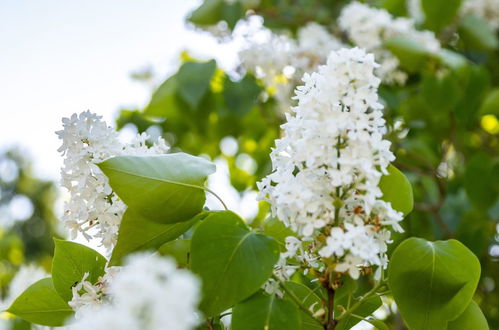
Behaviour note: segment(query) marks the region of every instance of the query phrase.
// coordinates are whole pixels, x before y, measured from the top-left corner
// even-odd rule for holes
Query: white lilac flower
[[[68,330],[90,329],[97,330],[119,329],[140,330],[186,330],[195,328],[201,319],[197,306],[200,298],[200,282],[193,274],[186,270],[177,269],[174,261],[155,255],[141,254],[131,255],[118,272],[107,278],[107,288],[103,291],[99,283],[95,284],[88,283],[84,276],[82,283],[87,282],[74,291],[73,302],[78,300],[82,303],[78,307],[76,320],[69,321]],[[88,304],[81,300],[85,294],[89,294]]]
[[[484,19],[495,31],[499,30],[499,0],[465,0],[462,4],[460,10],[462,15],[469,14],[473,14]]]
[[[383,82],[403,84],[407,78],[406,73],[399,69],[399,62],[397,58],[384,48],[384,42],[396,36],[405,36],[409,37],[423,46],[432,52],[438,52],[440,49],[440,43],[432,31],[420,31],[416,29],[414,20],[409,18],[395,18],[385,10],[381,9],[372,8],[367,5],[356,2],[352,2],[343,8],[338,20],[339,27],[346,33],[348,37],[356,46],[361,47],[375,54],[376,60],[380,65],[376,70],[376,74],[381,78]]]
[[[267,92],[275,98],[283,109],[287,109],[291,104],[291,95],[294,88],[299,82],[300,77],[306,72],[311,72],[316,69],[318,65],[325,63],[328,55],[331,51],[342,47],[341,42],[322,25],[312,22],[299,29],[296,40],[285,34],[276,34],[264,27],[262,22],[258,22],[254,28],[244,36],[247,44],[239,53],[239,58],[244,69],[262,80],[267,88]]]
[[[129,144],[123,144],[119,141],[117,132],[103,121],[101,116],[86,111],[79,114],[74,114],[69,118],[63,118],[63,130],[55,132],[63,142],[58,151],[65,155],[63,168],[61,170],[61,184],[69,191],[70,197],[64,206],[64,213],[62,220],[66,227],[70,229],[72,240],[80,233],[88,240],[94,237],[99,238],[102,245],[110,250],[116,242],[119,225],[126,206],[111,189],[105,176],[96,164],[111,157],[123,155],[135,155],[158,154],[166,153],[169,149],[164,140],[160,138],[150,149],[146,144],[148,137],[145,133],[140,134]]]
[[[72,298],[68,303],[76,313],[76,318],[78,319],[96,307],[102,306],[108,293],[109,285],[113,279],[120,270],[120,267],[108,267],[104,275],[100,277],[96,283],[92,283],[87,280],[89,273],[85,273],[82,279],[77,284],[72,287]]]
[[[390,230],[403,231],[399,224],[402,219],[402,214],[392,209],[391,204],[381,200],[382,193],[378,185],[381,177],[394,157],[389,149],[390,142],[382,138],[386,130],[377,92],[380,81],[373,73],[377,66],[372,55],[359,48],[332,51],[326,65],[318,67],[318,72],[306,74],[303,79],[305,84],[296,89],[297,106],[287,116],[287,122],[282,125],[283,137],[276,141],[276,146],[271,153],[273,172],[257,184],[260,190],[259,198],[270,202],[272,213],[297,233],[299,238],[286,240],[287,254],[283,256],[308,265],[315,269],[323,267],[316,257],[336,263],[339,271],[347,271],[353,276],[357,276],[357,272],[352,270],[352,265],[365,267],[372,266],[386,266],[385,258],[386,244],[390,243]]]

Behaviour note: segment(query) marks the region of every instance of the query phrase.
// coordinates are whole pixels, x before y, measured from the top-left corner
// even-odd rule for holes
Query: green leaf
[[[195,10],[191,13],[187,20],[195,24],[202,25],[212,25],[217,23],[221,18],[221,9],[224,3],[224,0],[204,0],[202,4]]]
[[[443,28],[453,22],[457,15],[462,0],[421,0],[421,4],[425,15],[425,26],[430,29],[437,32],[441,31]]]
[[[422,329],[429,330],[446,329],[448,322],[456,319],[468,307],[480,277],[480,263],[474,254],[458,241],[454,240],[430,242],[419,238],[409,238],[400,244],[392,254],[388,274],[388,280],[391,292],[400,311],[409,328],[416,330]]]
[[[381,298],[378,296],[374,296],[364,300],[356,309],[351,312],[354,314],[362,317],[366,317],[370,315],[379,308],[382,304]],[[339,321],[334,330],[346,330],[350,329],[362,320],[357,317],[351,316],[352,315],[347,315]],[[347,304],[341,304],[345,306]],[[355,300],[352,301],[355,303]]]
[[[471,301],[465,311],[456,319],[448,323],[447,330],[465,330],[474,329],[487,330],[489,329],[487,321],[480,308],[476,302]]]
[[[405,0],[380,0],[379,5],[380,3],[380,7],[385,9],[392,14],[396,16],[407,16],[407,5]]]
[[[235,304],[247,298],[257,291],[271,275],[273,268],[279,257],[279,247],[275,239],[251,232],[239,216],[229,211],[212,213],[196,228],[191,241],[191,269],[201,277],[203,284],[203,299],[199,307],[206,316],[213,316],[231,307]]]
[[[208,215],[205,211],[187,221],[170,224],[162,224],[148,220],[128,208],[123,216],[118,235],[118,240],[111,256],[110,265],[119,265],[122,261],[123,257],[133,252],[149,250],[156,250],[166,242],[174,240],[185,232],[190,228],[198,221]]]
[[[164,81],[153,94],[149,103],[144,111],[146,115],[161,117],[166,117],[170,119],[173,117],[176,117],[179,112],[179,106],[177,100],[177,76],[173,75]]]
[[[263,329],[270,330],[297,330],[301,329],[300,324],[300,316],[297,308],[294,304],[287,300],[280,299],[273,295],[270,296],[259,292],[248,299],[234,306],[232,318],[232,330],[259,330]]]
[[[272,237],[277,240],[277,241],[281,246],[281,250],[286,251],[285,242],[286,237],[295,235],[293,231],[277,218],[275,217],[271,217],[264,221],[263,228],[263,233],[268,236]]]
[[[73,314],[73,310],[59,295],[55,289],[51,278],[45,278],[35,283],[26,289],[12,304],[7,311],[29,322],[46,326],[55,327],[64,325],[66,319]]]
[[[189,220],[201,211],[205,201],[204,183],[207,177],[215,171],[215,165],[205,159],[182,153],[153,156],[125,156],[115,157],[98,164],[101,169],[106,175],[112,188],[125,203],[135,212],[149,220],[165,223],[174,223]]]
[[[305,306],[310,309],[313,304],[314,311],[317,311],[320,307],[324,308],[324,304],[322,300],[319,295],[304,284],[290,281],[284,283],[285,287],[295,295],[301,302]],[[301,318],[301,330],[319,330],[324,328],[319,322],[303,311],[299,310]],[[321,289],[319,286],[317,289]]]
[[[399,59],[401,65],[410,71],[417,71],[421,69],[424,65],[427,60],[433,56],[433,55],[426,47],[410,37],[406,36],[399,35],[394,37],[390,39],[385,42],[385,46]]]
[[[436,56],[443,64],[456,71],[458,71],[464,69],[468,63],[468,61],[466,57],[460,54],[450,50],[442,48],[441,50],[437,52]]]
[[[230,3],[225,1],[224,2],[221,9],[221,17],[226,23],[227,21],[228,28],[232,30],[240,19],[244,17],[245,12],[243,8],[241,3],[238,1]]]
[[[389,174],[382,176],[379,186],[383,194],[382,199],[387,202],[390,202],[394,209],[406,215],[412,211],[414,202],[412,187],[409,181],[401,171],[400,171],[394,166],[390,164],[387,169]]]
[[[376,328],[374,329],[383,330],[389,330],[388,326],[383,322],[379,320],[372,318],[366,318],[365,321],[371,324]]]
[[[256,83],[256,81],[254,77],[250,75],[246,75],[242,80],[235,82],[231,81],[229,78],[225,79],[223,93],[226,104],[230,113],[234,113],[238,116],[241,117],[245,115],[250,111],[257,101],[258,96],[260,95],[261,89]]]
[[[494,31],[487,23],[484,19],[475,15],[465,15],[460,22],[459,28],[459,32],[460,37],[464,40],[467,46],[475,49],[482,50],[491,51],[496,50],[499,44],[499,41]]]
[[[481,153],[477,153],[468,160],[464,176],[464,187],[468,197],[473,204],[480,209],[487,209],[493,205],[498,198],[494,185],[492,184],[497,177],[493,172],[494,166],[493,160],[485,154]]]
[[[175,259],[178,266],[183,268],[187,268],[189,264],[191,243],[191,239],[176,239],[178,240],[171,241],[164,244],[158,249],[159,253],[164,256],[170,256]]]
[[[195,62],[185,62],[180,68],[177,74],[178,94],[192,109],[197,109],[198,106],[201,100],[208,90],[210,85],[210,82],[216,69],[216,63],[213,59],[209,61],[201,63]]]
[[[54,256],[52,266],[52,277],[55,289],[66,302],[72,299],[72,287],[77,283],[81,281],[85,273],[89,273],[87,280],[92,283],[97,282],[99,277],[104,274],[107,261],[108,260],[96,251],[90,248],[80,244],[64,240],[54,239],[55,247]]]
[[[499,115],[499,88],[495,88],[490,91],[486,96],[480,108],[479,112],[484,115],[487,114],[492,114]]]

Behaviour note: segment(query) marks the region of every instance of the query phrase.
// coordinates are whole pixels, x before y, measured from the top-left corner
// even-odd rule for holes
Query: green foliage
[[[448,322],[456,319],[468,306],[477,286],[480,275],[480,264],[475,255],[459,242],[454,240],[431,242],[417,238],[410,238],[399,245],[392,255],[388,275],[388,279],[391,292],[404,319],[411,329],[445,329]]]
[[[242,302],[234,306],[232,318],[232,329],[237,330],[257,330],[261,329],[282,330],[297,330],[302,329],[300,326],[300,315],[296,306],[290,301],[277,298],[275,295],[267,295],[259,292]]]
[[[433,55],[431,52],[418,42],[407,36],[397,36],[385,42],[386,48],[392,52],[399,59],[401,63],[407,70],[414,71],[418,71]]]
[[[72,287],[81,281],[85,273],[89,274],[87,280],[92,283],[96,283],[100,276],[104,275],[104,271],[107,261],[104,257],[94,250],[78,243],[56,239],[54,257],[52,267],[52,278],[55,290],[66,302],[72,299]]]
[[[27,321],[38,324],[53,327],[61,326],[64,325],[65,320],[73,314],[72,308],[58,294],[53,285],[51,277],[39,281],[33,284],[16,299],[8,309],[8,312],[20,317]]]
[[[483,101],[483,102],[480,109],[480,114],[492,114],[499,115],[499,88],[495,88],[488,93]]]
[[[406,215],[412,211],[414,202],[412,188],[410,183],[403,173],[399,171],[396,167],[390,164],[387,169],[388,175],[382,176],[379,186],[383,194],[383,200],[390,203],[394,209]]]
[[[499,41],[493,29],[481,18],[474,15],[467,15],[461,19],[459,27],[460,31],[460,34],[466,43],[470,48],[480,50],[491,51],[496,50],[499,44]]]
[[[256,292],[270,276],[279,255],[279,248],[277,242],[271,238],[252,232],[237,215],[229,211],[212,213],[197,227],[192,237],[191,246],[191,269],[200,276],[203,282],[203,299],[200,305],[201,310],[208,316],[212,316],[222,312]]]
[[[497,179],[497,173],[494,173],[494,161],[484,154],[475,154],[469,161],[466,167],[464,178],[464,185],[469,199],[479,208],[487,209],[497,201],[499,194],[499,184],[494,184],[494,180]]]
[[[389,329],[385,323],[379,320],[378,320],[371,318],[366,318],[365,321],[371,324],[376,328],[374,329],[383,330],[389,330]]]
[[[149,103],[145,110],[146,114],[159,117],[164,116],[170,117],[181,111],[177,99],[177,89],[178,87],[177,76],[172,76],[163,82],[153,94]],[[130,117],[129,121],[136,123],[136,120]],[[144,130],[148,127],[140,127]]]
[[[425,15],[425,26],[434,31],[439,32],[446,26],[454,21],[457,15],[459,8],[461,4],[462,0],[421,0],[421,4]]]
[[[215,166],[208,161],[182,153],[176,153],[159,156],[148,156],[144,157],[134,156],[124,156],[112,158],[99,164],[99,166],[109,179],[111,187],[127,205],[132,210],[147,219],[161,223],[174,223],[188,220],[201,211],[205,201],[205,193],[204,182],[209,174],[215,172]]]
[[[216,62],[213,60],[205,63],[187,62],[181,66],[176,77],[178,93],[181,98],[193,109],[197,109],[198,106],[201,100],[206,94],[208,90],[212,76],[215,72],[216,66]]]
[[[453,321],[449,322],[447,329],[450,330],[458,330],[479,329],[488,330],[489,328],[486,320],[482,312],[477,304],[472,300],[465,310],[458,318]]]
[[[293,235],[293,231],[277,218],[275,217],[267,218],[263,224],[263,233],[268,236],[273,237],[281,246],[284,251],[285,249],[285,241],[286,237]]]
[[[354,309],[351,314],[348,314],[340,320],[335,329],[341,330],[345,330],[350,329],[361,321],[358,317],[351,315],[354,314],[362,317],[366,317],[370,315],[382,305],[381,297],[377,296],[373,296],[363,301]]]
[[[455,237],[467,247],[454,240],[433,242],[412,238],[401,243],[391,256],[388,281],[393,296],[404,319],[411,329],[487,329],[487,318],[493,328],[499,326],[496,295],[488,289],[490,280],[497,286],[499,269],[488,251],[491,244],[497,244],[495,220],[498,214],[499,187],[496,179],[499,174],[497,120],[499,105],[498,35],[481,17],[459,14],[460,0],[421,0],[425,18],[422,26],[434,30],[443,47],[436,54],[409,36],[395,36],[383,46],[398,58],[409,77],[405,86],[381,84],[380,97],[385,107],[389,139],[398,158],[379,183],[385,200],[406,216],[403,225],[406,233],[393,235],[395,248],[405,237],[421,237],[431,240]],[[287,236],[293,235],[292,231],[276,218],[265,219],[268,209],[263,205],[251,229],[233,212],[203,212],[206,177],[215,171],[214,165],[201,158],[177,153],[151,157],[116,157],[100,164],[113,189],[128,206],[122,222],[110,265],[119,265],[129,253],[148,250],[175,258],[179,267],[191,269],[201,277],[203,284],[202,313],[214,319],[213,328],[223,329],[217,317],[226,309],[233,308],[233,329],[322,329],[328,315],[311,316],[307,309],[328,311],[327,287],[335,284],[334,314],[338,322],[336,329],[348,329],[364,319],[380,330],[396,324],[394,314],[381,321],[370,316],[381,304],[380,291],[369,291],[373,284],[370,275],[354,281],[327,268],[325,274],[297,274],[285,284],[284,298],[266,295],[259,289],[269,277]],[[282,110],[262,81],[249,74],[234,79],[218,67],[215,61],[199,62],[185,56],[179,69],[155,90],[146,109],[122,110],[117,122],[120,128],[131,122],[141,133],[152,126],[161,127],[173,150],[227,160],[231,183],[240,192],[255,189],[255,183],[270,171],[269,155],[284,119]],[[59,326],[73,312],[65,302],[71,297],[71,287],[87,272],[92,283],[103,271],[105,259],[94,251],[73,243],[58,241],[53,264],[53,278],[40,281],[24,292],[8,310],[30,322]],[[298,0],[294,1],[241,1],[205,0],[187,19],[202,28],[225,21],[231,30],[248,10],[263,16],[267,27],[295,38],[298,29],[310,21],[322,24],[346,42],[334,27],[340,9],[347,1]],[[0,205],[16,193],[27,194],[35,203],[36,211],[29,223],[46,226],[41,238],[28,237],[30,226],[20,225],[5,233],[0,230],[0,257],[9,262],[8,275],[0,275],[0,288],[6,284],[25,253],[29,260],[43,260],[52,249],[48,227],[53,216],[43,204],[50,204],[50,186],[42,182],[35,183],[23,175],[12,187],[1,182]],[[374,2],[398,16],[407,15],[406,0],[381,0]],[[219,142],[230,136],[238,146],[235,154],[223,154]],[[241,157],[254,161],[254,169],[248,170],[240,166]],[[482,272],[476,258],[467,248],[473,251],[482,261]],[[387,289],[382,279],[374,287]],[[477,287],[481,272],[483,284]]]
[[[190,254],[191,240],[189,239],[176,239],[178,240],[171,241],[164,244],[157,250],[161,255],[173,257],[179,267],[187,268],[189,265]]]
[[[116,245],[113,250],[112,256],[110,262],[111,265],[118,265],[126,255],[138,251],[155,250],[159,248],[165,243],[173,240],[177,238],[185,232],[201,219],[207,216],[208,213],[201,213],[189,220],[181,222],[169,224],[164,224],[151,221],[134,212],[129,208],[123,216],[118,235],[118,240]]]
[[[247,74],[244,78],[239,81],[235,82],[227,78],[224,82],[223,96],[224,96],[228,112],[233,113],[237,116],[242,117],[249,113],[251,109],[255,104],[258,97],[262,90],[256,83],[255,78]]]
[[[313,307],[317,310],[323,306],[324,302],[319,293],[322,288],[318,287],[313,290],[301,283],[288,281],[284,283],[284,284],[288,291],[290,291],[301,303],[304,306],[310,311]],[[312,330],[316,330],[323,329],[322,325],[308,313],[300,309],[301,329]],[[289,297],[288,293],[285,297]]]
[[[54,246],[52,237],[58,237],[54,205],[56,197],[56,190],[53,183],[40,179],[33,174],[30,160],[16,148],[8,148],[0,153],[0,210],[1,215],[0,226],[0,299],[7,290],[9,283],[16,272],[23,263],[39,264],[44,268],[49,269]],[[11,203],[19,197],[27,199],[33,211],[27,219],[11,222],[10,207]]]
[[[221,11],[224,1],[222,0],[207,0],[202,3],[200,7],[193,11],[188,18],[189,21],[195,24],[200,25],[212,25],[217,23],[221,18]]]

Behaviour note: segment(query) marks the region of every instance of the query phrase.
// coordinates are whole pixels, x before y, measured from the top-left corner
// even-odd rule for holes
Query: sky
[[[150,88],[131,79],[130,74],[146,67],[153,67],[158,79],[163,79],[177,67],[179,55],[182,50],[188,50],[193,54],[207,58],[213,56],[226,63],[232,60],[229,52],[206,34],[187,27],[184,20],[187,14],[199,4],[200,0],[105,0],[70,0],[0,0],[0,149],[15,145],[32,158],[35,172],[39,177],[58,181],[62,157],[56,152],[60,144],[54,132],[61,129],[61,118],[87,110],[101,114],[108,123],[112,123],[119,108],[143,106],[150,95]]]

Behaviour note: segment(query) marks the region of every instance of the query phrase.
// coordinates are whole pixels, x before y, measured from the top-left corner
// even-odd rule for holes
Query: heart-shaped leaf
[[[446,329],[448,322],[456,319],[468,307],[480,277],[480,263],[473,253],[458,241],[454,240],[430,242],[419,238],[409,238],[400,244],[392,254],[388,275],[389,286],[399,309],[408,326],[413,330],[426,329]]]
[[[7,311],[29,322],[52,327],[62,326],[67,318],[73,315],[73,310],[60,296],[55,289],[51,278],[46,278],[36,282],[26,289],[12,304]]]
[[[206,316],[216,315],[255,293],[271,275],[273,268],[279,257],[279,245],[273,238],[251,232],[240,217],[229,211],[211,213],[196,229],[191,239],[191,269],[201,277],[203,284],[203,298],[200,307]]]
[[[135,212],[150,220],[162,223],[174,223],[189,220],[201,211],[205,201],[204,183],[207,177],[215,171],[215,165],[205,159],[182,153],[175,153],[166,155],[148,156],[126,156],[114,157],[99,164],[99,166],[109,179],[110,185],[123,201]]]
[[[104,274],[107,261],[106,258],[93,249],[77,243],[55,239],[55,248],[52,266],[52,277],[55,289],[66,302],[72,299],[72,287],[77,283],[81,281],[85,273],[89,273],[87,280],[92,283],[97,282],[98,278]]]

